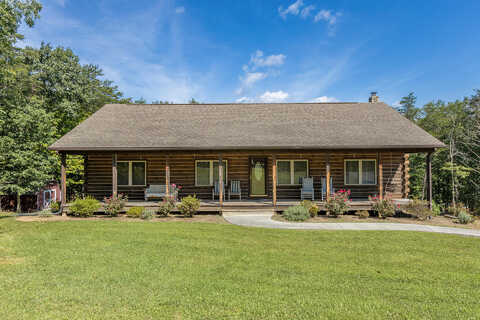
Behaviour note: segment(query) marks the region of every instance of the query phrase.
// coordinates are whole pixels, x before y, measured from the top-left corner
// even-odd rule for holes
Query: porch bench
[[[148,188],[145,189],[144,193],[145,197],[145,201],[148,201],[149,198],[162,198],[166,196],[167,196],[166,187],[164,184],[160,185],[155,184],[151,184]],[[169,190],[170,194],[174,196],[175,200],[177,200],[178,192],[178,191],[174,186],[170,186]]]

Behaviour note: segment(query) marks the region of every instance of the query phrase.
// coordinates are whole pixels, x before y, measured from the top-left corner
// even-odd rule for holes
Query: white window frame
[[[370,159],[366,158],[364,159],[344,159],[344,185],[359,186],[368,186],[377,185],[377,160],[375,159]],[[362,183],[362,165],[363,161],[374,161],[375,163],[375,175],[374,173],[375,178],[375,182],[372,184]],[[348,184],[347,181],[347,172],[346,165],[348,161],[353,162],[351,161],[359,162],[359,167],[358,165],[359,170],[358,175],[359,173],[359,183],[357,184]]]
[[[307,164],[307,178],[309,175],[309,160],[307,159],[279,159],[277,160],[276,161],[276,171],[277,169],[276,176],[276,182],[277,186],[298,186],[302,184],[295,184],[294,181],[294,162],[306,162]],[[290,162],[290,183],[288,184],[279,184],[278,181],[278,162]]]
[[[117,165],[119,163],[128,163],[128,184],[126,185],[120,185],[119,183],[119,186],[140,187],[148,185],[147,184],[147,161],[145,160],[120,160],[122,161],[117,161]],[[144,163],[145,167],[145,175],[144,179],[145,183],[142,185],[133,185],[132,182],[132,163]],[[117,171],[117,178],[118,176],[118,169]]]
[[[219,160],[195,160],[195,186],[200,187],[214,186],[213,185],[213,163],[215,162],[219,162]],[[199,163],[200,162],[208,162],[209,164],[209,184],[205,185],[202,185],[198,184],[197,177],[197,163]],[[228,160],[224,159],[225,165],[225,176],[224,180],[228,182]]]

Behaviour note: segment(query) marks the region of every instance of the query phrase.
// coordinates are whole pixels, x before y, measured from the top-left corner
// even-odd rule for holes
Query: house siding
[[[220,152],[208,152],[118,152],[118,161],[127,160],[145,160],[147,164],[147,184],[165,184],[165,164],[168,155],[170,170],[170,182],[182,186],[180,196],[194,194],[203,199],[211,199],[211,187],[195,187],[195,160],[217,160]],[[228,161],[228,180],[240,180],[242,191],[242,200],[249,197],[249,166],[251,157],[267,158],[267,197],[272,198],[272,152],[252,151],[222,151],[223,159]],[[408,155],[400,151],[381,151],[380,155],[383,165],[383,188],[385,193],[390,193],[396,199],[408,197]],[[86,187],[87,193],[99,199],[112,194],[112,153],[102,152],[92,152],[87,155],[88,166],[86,166]],[[362,186],[344,186],[344,159],[377,159],[377,152],[367,150],[358,152],[340,151],[328,152],[333,186],[336,190],[343,189],[351,189],[353,199],[365,199],[370,195],[378,194],[378,185]],[[304,159],[309,161],[309,175],[314,178],[315,199],[321,199],[321,177],[326,175],[326,168],[327,152],[317,151],[293,151],[288,150],[275,152],[276,160],[287,159]],[[277,186],[277,198],[290,200],[299,199],[301,186]],[[142,200],[144,187],[134,187],[118,186],[118,192],[127,194],[130,200]]]

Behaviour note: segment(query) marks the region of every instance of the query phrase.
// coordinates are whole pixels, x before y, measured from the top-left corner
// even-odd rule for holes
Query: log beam
[[[432,152],[428,152],[426,158],[426,185],[428,208],[432,209],[432,168],[431,164],[432,158]]]
[[[170,195],[170,165],[169,156],[167,156],[165,162],[165,175],[166,193],[168,195]]]
[[[330,198],[331,191],[330,178],[331,174],[330,161],[330,155],[328,152],[326,155],[326,196],[327,202]]]
[[[61,160],[61,208],[62,216],[66,216],[66,211],[65,208],[67,195],[66,197],[66,153],[62,153],[60,154]]]
[[[383,198],[384,191],[383,178],[383,164],[382,157],[381,153],[377,153],[378,171],[378,189],[379,199],[382,200]]]
[[[113,153],[112,156],[112,196],[116,196],[118,191],[118,184],[117,165],[117,157],[118,159],[117,153]]]
[[[277,201],[277,170],[276,155],[272,155],[272,202],[274,207],[276,207]]]
[[[224,188],[224,184],[223,171],[224,173],[223,164],[223,156],[220,152],[219,157],[219,163],[218,167],[219,173],[218,172],[219,182],[219,201],[220,207],[223,207]]]

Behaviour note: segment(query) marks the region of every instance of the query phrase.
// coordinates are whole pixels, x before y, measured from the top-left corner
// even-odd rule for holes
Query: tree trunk
[[[17,193],[17,200],[16,213],[21,213],[21,197],[20,193]]]

